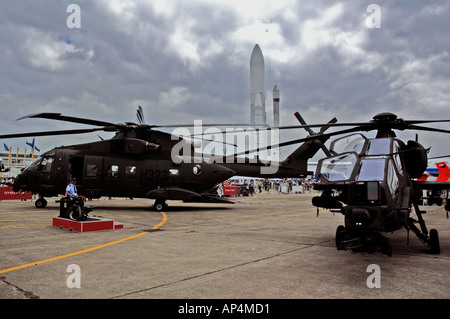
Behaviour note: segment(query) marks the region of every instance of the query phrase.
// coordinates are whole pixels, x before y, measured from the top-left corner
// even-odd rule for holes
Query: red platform
[[[67,229],[71,231],[84,232],[96,231],[107,230],[122,229],[124,224],[116,223],[112,219],[95,218],[89,217],[88,221],[79,221],[71,220],[66,218],[54,217],[53,220],[53,226],[58,227],[61,229]]]

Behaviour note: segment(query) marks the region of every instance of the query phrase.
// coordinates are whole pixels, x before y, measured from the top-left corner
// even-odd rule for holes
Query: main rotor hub
[[[396,122],[397,118],[397,115],[388,112],[384,112],[378,114],[373,117],[373,121],[372,122],[391,123]]]
[[[405,130],[406,126],[403,120],[397,118],[397,115],[387,112],[376,114],[371,122],[375,126],[373,126],[378,132],[376,138],[392,137],[396,137],[396,135],[392,129]]]

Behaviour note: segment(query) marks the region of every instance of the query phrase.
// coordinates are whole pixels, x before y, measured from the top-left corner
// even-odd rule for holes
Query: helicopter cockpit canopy
[[[51,171],[55,156],[55,153],[51,152],[52,153],[46,153],[42,155],[39,157],[27,167],[24,169],[27,171],[34,171],[51,172]]]
[[[363,149],[363,147],[367,139],[363,134],[359,133],[355,133],[335,139],[330,145],[330,152],[337,154],[355,151],[353,152],[360,153]]]
[[[324,159],[319,162],[318,170],[320,173],[320,175],[329,181],[345,181],[350,179],[352,175],[354,168],[358,158],[356,153],[352,152],[348,152],[337,156],[329,157]]]
[[[329,181],[334,182],[342,181],[343,182],[351,180],[360,181],[384,181],[386,170],[391,177],[390,171],[396,171],[399,175],[403,172],[401,159],[398,151],[399,147],[397,140],[390,138],[380,138],[368,139],[361,135],[365,139],[363,144],[361,144],[362,140],[359,136],[353,141],[357,142],[352,144],[353,151],[349,151],[335,156],[325,158],[319,161],[318,170],[319,175]],[[388,164],[388,170],[385,169]]]

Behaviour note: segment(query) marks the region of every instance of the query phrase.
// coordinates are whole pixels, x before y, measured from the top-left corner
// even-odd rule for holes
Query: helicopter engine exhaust
[[[148,142],[146,144],[146,148],[147,152],[158,152],[160,149],[160,145]]]

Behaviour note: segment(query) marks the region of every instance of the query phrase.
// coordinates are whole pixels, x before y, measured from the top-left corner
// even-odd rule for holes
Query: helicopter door
[[[69,160],[69,175],[70,175],[68,179],[69,181],[72,177],[77,179],[77,183],[78,185],[82,185],[83,181],[83,169],[84,157],[82,156],[71,156]]]
[[[83,186],[86,192],[86,195],[91,198],[97,198],[101,196],[103,187],[102,179],[103,163],[103,157],[99,156],[86,156],[84,161]]]

